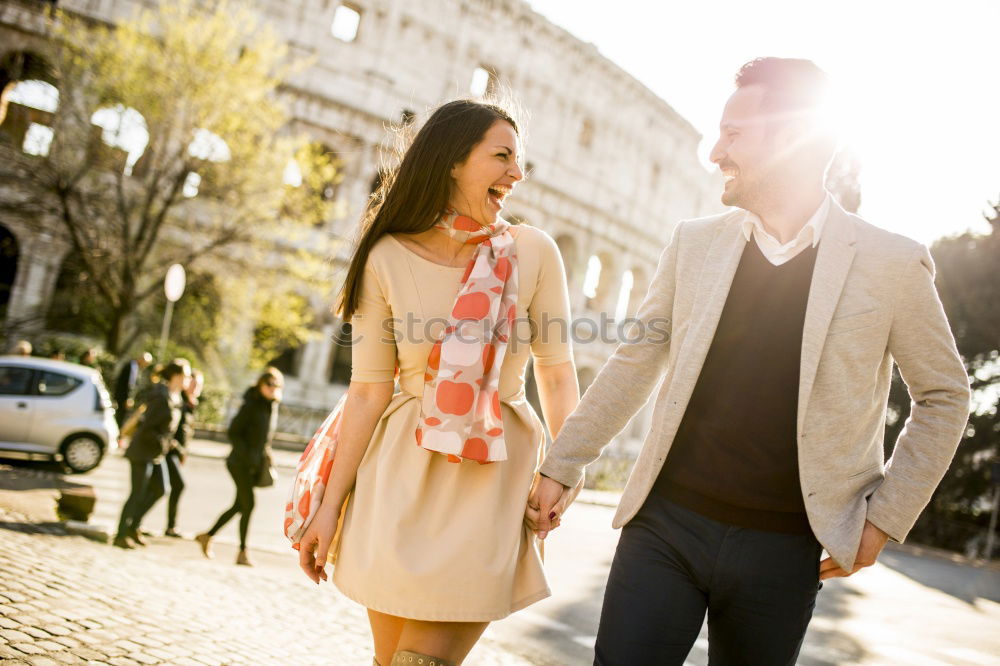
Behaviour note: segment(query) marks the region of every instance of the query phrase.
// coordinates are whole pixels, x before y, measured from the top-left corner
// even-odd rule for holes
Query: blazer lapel
[[[699,279],[694,302],[695,306],[690,329],[685,337],[685,341],[677,356],[679,364],[677,375],[689,396],[700,373],[712,341],[730,290],[733,279],[747,242],[739,225],[741,214],[735,214],[720,223],[720,229],[713,239],[706,255]]]
[[[819,244],[808,298],[802,337],[799,390],[797,416],[797,432],[802,433],[807,407],[829,326],[855,255],[855,223],[836,201],[832,201],[826,224]]]

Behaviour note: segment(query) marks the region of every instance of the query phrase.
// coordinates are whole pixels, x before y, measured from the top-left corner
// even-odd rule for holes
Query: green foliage
[[[100,347],[94,338],[76,335],[60,334],[47,334],[34,344],[33,355],[47,358],[58,352],[62,353],[66,362],[79,363],[81,358],[87,350],[94,348],[97,352],[97,362],[96,367],[100,372],[105,385],[110,389],[113,385],[114,373],[118,359]]]
[[[268,299],[260,304],[260,316],[254,333],[251,354],[251,367],[262,369],[286,350],[296,348],[317,335],[312,327],[313,321],[312,310],[304,297],[294,293],[286,293],[278,299]]]
[[[302,137],[290,135],[278,91],[279,83],[306,65],[288,61],[285,45],[246,4],[222,0],[206,4],[185,0],[167,0],[108,27],[57,11],[52,14],[52,68],[60,93],[60,105],[52,120],[54,137],[47,156],[21,156],[16,164],[0,165],[0,180],[18,183],[18,197],[5,197],[0,206],[42,226],[57,223],[56,231],[71,243],[73,264],[68,271],[84,289],[64,302],[78,331],[101,332],[110,351],[125,354],[139,336],[157,331],[155,299],[168,266],[178,262],[188,269],[222,271],[233,277],[255,271],[260,265],[279,266],[293,256],[296,274],[321,283],[328,272],[322,262],[335,251],[329,234],[315,232],[316,225],[332,216],[333,202],[321,195],[339,178],[332,156]],[[209,288],[202,302],[180,316],[183,337],[192,345],[210,343],[220,325],[206,305],[213,297]],[[286,185],[284,175],[293,159],[301,173],[301,186]],[[103,129],[93,125],[101,111]]]

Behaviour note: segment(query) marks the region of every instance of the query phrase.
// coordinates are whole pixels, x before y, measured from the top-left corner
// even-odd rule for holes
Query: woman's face
[[[505,199],[510,195],[515,184],[523,179],[523,173],[519,164],[521,156],[519,138],[513,127],[507,121],[497,120],[485,134],[483,140],[473,147],[466,160],[452,167],[451,173],[453,184],[449,206],[458,213],[469,217],[484,225],[490,225],[497,221]]]
[[[265,399],[280,402],[282,398],[283,388],[283,384],[277,379],[263,381],[259,386],[259,390]]]
[[[179,393],[183,388],[190,376],[186,371],[184,372],[173,375],[167,383],[168,391],[171,393]]]

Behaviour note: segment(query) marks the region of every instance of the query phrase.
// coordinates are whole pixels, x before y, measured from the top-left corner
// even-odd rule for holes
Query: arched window
[[[208,161],[217,162],[228,162],[231,158],[231,153],[229,148],[225,141],[218,135],[206,129],[199,128],[195,130],[193,139],[189,145],[188,152],[192,157]]]
[[[601,276],[602,266],[601,259],[596,255],[591,255],[589,259],[583,285],[583,293],[589,302],[596,298]]]
[[[615,320],[621,321],[627,317],[629,313],[630,298],[634,282],[634,277],[631,270],[626,270],[623,274],[620,287],[614,316]]]
[[[51,84],[41,80],[34,79],[16,82],[8,95],[3,132],[27,154],[39,156],[48,155],[54,133],[51,126],[53,121],[52,117],[59,104],[59,90]]]
[[[562,257],[568,280],[571,284],[576,273],[577,262],[578,258],[577,253],[577,244],[575,238],[568,234],[561,234],[555,238],[557,246]]]
[[[107,107],[97,110],[91,117],[91,124],[102,129],[101,140],[115,151],[104,155],[102,159],[106,160],[106,166],[117,169],[122,168],[126,174],[130,174],[135,164],[145,151],[149,141],[149,133],[145,119],[136,109],[119,104],[112,107]]]

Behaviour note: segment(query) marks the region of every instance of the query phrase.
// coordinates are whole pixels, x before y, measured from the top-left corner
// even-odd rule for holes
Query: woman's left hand
[[[524,522],[533,531],[538,533],[540,528],[540,509],[539,502],[537,498],[537,489],[543,478],[540,474],[536,474],[529,495],[526,505],[524,517]],[[552,508],[550,512],[549,519],[550,530],[560,525],[562,513],[566,510],[568,503],[567,493],[564,492]]]

